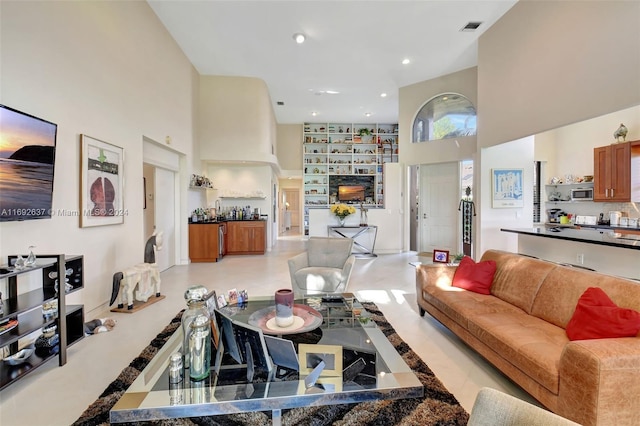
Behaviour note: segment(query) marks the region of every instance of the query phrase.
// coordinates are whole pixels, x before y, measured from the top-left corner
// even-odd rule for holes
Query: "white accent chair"
[[[338,293],[346,291],[356,257],[352,254],[353,240],[348,238],[316,237],[310,237],[307,243],[307,251],[299,254],[288,260],[292,286],[295,296],[299,297],[305,294]]]
[[[579,424],[555,414],[540,407],[493,389],[484,387],[480,390],[474,403],[467,426],[579,426]]]

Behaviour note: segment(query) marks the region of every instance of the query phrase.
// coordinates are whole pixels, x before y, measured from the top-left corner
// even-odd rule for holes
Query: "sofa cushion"
[[[524,313],[497,312],[474,316],[468,319],[468,331],[510,363],[552,393],[557,394],[559,390],[559,361],[565,345],[569,342],[565,330],[540,319]]]
[[[307,267],[296,271],[294,275],[299,288],[309,291],[332,292],[339,286],[343,279],[342,269],[325,267]]]
[[[635,337],[640,329],[640,312],[618,307],[607,295],[602,289],[595,287],[589,287],[579,299],[574,313],[566,328],[567,334],[570,340],[580,340],[623,337]]]
[[[452,286],[472,291],[481,294],[489,295],[496,268],[496,262],[492,260],[482,261],[477,263],[470,257],[464,256],[455,272],[452,282]]]
[[[497,264],[496,272],[494,276],[494,281],[491,288],[491,294],[518,307],[528,313],[530,313],[539,288],[549,272],[557,267],[557,265],[549,262],[520,255],[496,250],[488,250],[483,255],[481,260],[494,260]]]
[[[468,329],[468,318],[474,316],[500,312],[502,313],[525,314],[522,310],[495,297],[484,295],[458,288],[452,287],[445,287],[429,286],[423,289],[423,299],[437,308],[463,328]]]
[[[565,329],[572,316],[579,299],[587,288],[596,286],[605,289],[607,294],[615,304],[621,307],[640,311],[640,293],[637,282],[625,279],[576,268],[558,266],[550,272],[540,288],[531,313],[536,316],[561,327]]]

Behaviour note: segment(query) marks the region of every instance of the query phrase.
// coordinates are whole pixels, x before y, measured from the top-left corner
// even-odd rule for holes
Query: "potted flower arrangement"
[[[356,212],[356,209],[352,206],[344,204],[335,204],[330,207],[331,212],[338,218],[341,226],[344,226],[344,222],[347,216]]]

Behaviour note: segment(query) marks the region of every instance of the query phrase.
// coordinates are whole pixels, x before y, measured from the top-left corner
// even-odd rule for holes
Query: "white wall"
[[[480,254],[487,248],[514,249],[514,242],[504,236],[492,235],[498,226],[505,224],[529,226],[519,220],[514,224],[511,217],[505,222],[504,213],[485,204],[490,200],[490,168],[502,154],[506,162],[508,150],[500,154],[501,144],[640,104],[640,39],[636,30],[640,7],[640,2],[603,1],[597,2],[570,1],[556,2],[520,1],[480,37],[478,51],[478,150],[484,147],[495,146],[499,151],[487,151],[488,159],[482,149],[482,161],[477,163],[476,174],[482,184],[474,189],[481,203],[481,216],[478,221],[482,230],[476,239],[476,253]],[[573,155],[582,166],[575,165],[576,171],[593,163],[588,149],[577,148],[572,143],[564,156]],[[533,150],[527,149],[521,153],[513,153],[513,165],[523,161],[530,166],[534,162]],[[607,125],[607,136],[601,140],[604,146],[619,124]],[[556,157],[547,166],[559,167],[560,152],[556,150]],[[571,148],[581,150],[580,154],[572,153]],[[557,146],[566,144],[563,140],[557,142]]]
[[[213,180],[216,191],[207,191],[208,200],[207,207],[215,207],[215,201],[219,200],[222,208],[251,206],[251,209],[260,208],[261,214],[268,215],[269,225],[268,223],[267,247],[269,251],[273,245],[273,218],[272,205],[273,201],[272,174],[271,166],[265,165],[225,165],[209,164],[207,170],[207,176]],[[232,195],[241,196],[254,194],[258,191],[264,195],[265,199],[247,198],[228,198]]]
[[[640,104],[640,39],[637,30],[640,13],[640,1],[519,1],[499,20],[480,36],[478,48],[478,108],[480,112],[478,123],[478,144],[482,147],[491,146],[599,116]]]
[[[198,115],[199,119],[198,134],[201,159],[205,161],[251,161],[277,164],[276,149],[276,124],[267,87],[263,80],[255,78],[243,77],[201,76]]]
[[[482,193],[479,205],[476,205],[478,216],[476,231],[476,236],[480,238],[479,250],[474,251],[480,257],[486,250],[491,248],[517,252],[517,235],[500,231],[501,228],[516,228],[531,227],[533,220],[533,165],[534,137],[528,137],[494,147],[483,148],[480,153],[479,167],[482,171],[479,177],[481,187],[490,189]],[[520,208],[492,208],[491,179],[491,170],[495,168],[508,168],[523,169],[524,207]]]
[[[70,303],[84,303],[86,313],[108,302],[113,274],[143,260],[144,241],[143,218],[143,137],[164,142],[169,135],[172,148],[186,155],[192,167],[194,98],[198,83],[196,71],[145,2],[4,2],[0,3],[1,70],[0,89],[1,103],[56,123],[58,128],[53,205],[54,209],[77,210],[79,206],[79,134],[86,134],[124,148],[124,206],[128,211],[123,224],[79,229],[78,218],[57,216],[51,219],[0,224],[0,257],[25,251],[29,245],[36,245],[36,253],[81,254],[85,256],[85,289],[70,296]]]
[[[560,177],[570,173],[577,176],[593,175],[593,148],[614,143],[613,133],[623,122],[629,131],[626,138],[627,141],[640,140],[640,105],[607,114],[588,120],[566,126],[536,135],[536,143],[535,160],[548,162],[548,177],[556,176]]]
[[[550,177],[565,177],[568,173],[576,176],[593,175],[594,158],[593,153],[593,148],[610,144],[614,142],[613,133],[622,122],[630,129],[626,140],[640,140],[640,106],[636,106],[550,131],[535,136],[535,160],[546,162],[545,172],[543,176],[544,183],[549,183]],[[565,212],[573,214],[598,216],[601,212],[606,215],[611,210],[621,211],[630,217],[640,217],[640,203],[619,203],[581,202],[568,204],[556,204],[548,203],[542,206],[542,219],[544,220],[545,210],[549,208],[562,208]],[[541,201],[547,201],[549,193],[544,193]]]
[[[398,163],[386,163],[384,171],[384,181],[385,209],[370,208],[367,213],[368,225],[374,225],[378,227],[375,243],[375,254],[382,254],[399,253],[403,251],[404,243],[404,219],[403,166]],[[328,226],[337,226],[338,222],[335,216],[331,214],[330,209],[309,209],[309,217],[310,223],[309,236],[328,236]],[[347,217],[345,224],[349,226],[358,226],[360,222],[360,211],[357,207],[357,212]]]
[[[460,137],[455,141],[450,139],[419,143],[411,143],[412,126],[416,115],[426,102],[439,94],[452,92],[461,94],[468,98],[477,107],[477,68],[473,67],[465,70],[400,88],[399,95],[400,99],[399,108],[399,162],[408,165],[424,164],[457,161],[473,158],[476,148],[476,137]]]

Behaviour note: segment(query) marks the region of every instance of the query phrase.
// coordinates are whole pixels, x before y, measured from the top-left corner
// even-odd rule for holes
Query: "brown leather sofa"
[[[583,425],[640,425],[640,337],[616,338],[569,341],[565,328],[572,316],[579,298],[588,287],[601,287],[618,306],[640,311],[640,283],[511,253],[489,249],[480,260],[495,260],[497,265],[490,295],[484,295],[450,286],[457,266],[424,264],[417,267],[416,284],[417,301],[421,315],[428,312],[551,411]]]

